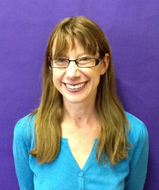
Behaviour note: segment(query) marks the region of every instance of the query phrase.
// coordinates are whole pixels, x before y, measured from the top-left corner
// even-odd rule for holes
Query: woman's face
[[[64,103],[65,102],[74,103],[81,103],[88,104],[90,101],[92,104],[92,100],[94,103],[97,91],[97,87],[100,81],[100,75],[102,75],[105,73],[108,66],[108,60],[107,58],[103,58],[103,59],[96,67],[86,68],[80,68],[76,65],[74,61],[71,61],[68,67],[66,68],[54,68],[52,69],[53,75],[53,82],[58,91],[62,94]],[[82,45],[79,41],[75,40],[75,48],[73,49],[68,48],[68,51],[62,58],[73,60],[84,57],[89,57],[99,59],[99,53],[98,53],[94,56],[88,54],[84,52],[84,49]],[[54,56],[54,51],[53,54]]]

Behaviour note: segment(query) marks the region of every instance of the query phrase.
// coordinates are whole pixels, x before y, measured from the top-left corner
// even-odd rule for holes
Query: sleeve
[[[15,165],[16,172],[18,180],[19,186],[20,186],[20,190],[34,190],[33,179],[33,173],[30,168],[29,165],[29,154],[30,148],[29,144],[30,144],[28,137],[28,131],[27,127],[21,119],[16,125],[14,130],[13,147],[13,153]]]
[[[143,189],[146,177],[147,170],[148,156],[148,151],[149,147],[148,140],[148,133],[145,125],[142,122],[141,130],[138,137],[134,137],[137,138],[137,139],[133,145],[132,149],[130,150],[129,161],[129,173],[125,180],[125,190],[141,190]]]

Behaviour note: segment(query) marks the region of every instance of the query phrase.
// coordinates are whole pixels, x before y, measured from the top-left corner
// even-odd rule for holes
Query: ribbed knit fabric
[[[108,158],[105,156],[108,161],[104,165],[100,165],[97,160],[95,154],[96,147],[98,139],[95,139],[93,147],[91,152],[82,170],[78,165],[71,152],[68,142],[66,138],[61,138],[61,148],[58,157],[52,162],[48,164],[39,165],[37,161],[33,156],[29,155],[29,151],[33,149],[34,145],[34,136],[33,131],[34,117],[31,119],[29,115],[25,117],[18,122],[15,127],[14,134],[13,151],[16,171],[19,184],[21,190],[142,190],[144,185],[147,170],[148,150],[148,135],[147,130],[144,124],[138,119],[132,115],[128,113],[126,113],[128,120],[129,120],[131,129],[128,137],[132,145],[132,148],[129,152],[129,157],[112,167],[110,166]]]

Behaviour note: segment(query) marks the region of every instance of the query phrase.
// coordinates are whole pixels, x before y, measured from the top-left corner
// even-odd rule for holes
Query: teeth
[[[67,87],[71,89],[78,89],[83,87],[84,85],[84,83],[76,85],[72,85],[66,84]]]

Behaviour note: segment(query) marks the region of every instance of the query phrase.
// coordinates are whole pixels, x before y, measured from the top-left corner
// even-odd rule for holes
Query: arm
[[[125,190],[142,190],[144,186],[144,184],[146,177],[147,170],[148,154],[148,133],[146,128],[144,124],[142,122],[141,129],[141,130],[137,138],[135,135],[135,139],[136,137],[137,139],[133,145],[133,146],[129,153],[129,173],[125,181]]]
[[[16,125],[14,131],[13,150],[14,159],[16,172],[20,188],[20,190],[34,190],[33,179],[33,173],[30,168],[29,165],[29,158],[30,144],[31,144],[28,137],[28,126],[29,125],[25,124],[29,122],[24,122],[22,118]]]

